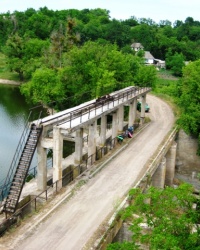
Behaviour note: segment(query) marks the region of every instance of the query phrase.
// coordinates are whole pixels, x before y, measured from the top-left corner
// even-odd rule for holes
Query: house
[[[154,58],[150,52],[148,51],[143,51],[145,52],[144,55],[145,60],[145,64],[154,64]]]
[[[144,57],[146,66],[147,65],[152,65],[156,63],[154,58],[152,54],[148,51],[144,51]],[[131,46],[131,47],[135,52],[136,50],[136,53],[140,51],[140,50],[144,50],[144,48],[142,44],[140,43],[133,43]]]
[[[144,48],[142,44],[140,43],[133,43],[131,46],[132,49],[137,52],[138,51],[142,49],[143,51]]]

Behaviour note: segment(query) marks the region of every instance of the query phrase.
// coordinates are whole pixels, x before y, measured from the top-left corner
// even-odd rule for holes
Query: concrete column
[[[152,177],[152,186],[159,188],[162,188],[163,189],[165,185],[166,168],[166,158],[164,157],[159,165],[157,169]]]
[[[118,120],[118,131],[120,134],[123,130],[124,120],[124,106],[123,105],[119,107],[117,112]]]
[[[174,185],[173,184],[173,183],[175,172],[176,155],[177,143],[174,141],[172,146],[170,148],[166,155],[166,174],[165,185],[170,186]]]
[[[94,162],[96,157],[95,158],[96,148],[96,135],[97,121],[93,122],[93,123],[89,125],[88,143],[88,157],[92,156],[92,158],[90,158],[88,163],[90,164],[92,161],[92,163]]]
[[[136,97],[133,101],[133,124],[135,122],[137,113],[137,99]]]
[[[53,129],[53,182],[58,181],[57,186],[57,191],[61,189],[62,187],[62,167],[63,149],[63,138],[60,131],[60,130],[61,129],[56,126],[54,126]]]
[[[136,118],[136,110],[137,104],[137,100],[135,97],[135,100],[134,98],[132,102],[129,106],[129,117],[128,124],[129,128],[131,125],[132,127],[134,123]]]
[[[133,103],[130,103],[129,108],[129,114],[128,123],[128,127],[132,126],[133,124]]]
[[[117,125],[117,113],[113,113],[112,116],[112,139],[116,138],[117,136],[117,130],[118,132]]]
[[[41,142],[42,144],[42,136],[41,136],[37,145],[37,186],[38,190],[42,191],[46,190],[47,186],[47,155],[46,148],[42,147]]]
[[[144,123],[145,113],[146,98],[146,94],[142,96],[141,99],[141,110],[140,119],[140,123],[143,124]]]
[[[106,141],[106,135],[107,121],[107,116],[103,115],[101,118],[101,126],[100,141],[100,146],[104,146]]]
[[[82,162],[83,148],[83,128],[81,128],[76,131],[75,140],[75,151],[74,160],[74,164],[80,164]]]

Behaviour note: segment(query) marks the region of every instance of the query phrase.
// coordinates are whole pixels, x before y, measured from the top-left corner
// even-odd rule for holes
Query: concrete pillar
[[[146,98],[146,94],[142,96],[141,99],[141,107],[140,122],[142,124],[144,124],[145,112]]]
[[[123,105],[119,107],[117,112],[118,120],[118,133],[119,133],[123,132],[124,118],[124,106]]]
[[[100,141],[100,146],[104,146],[106,141],[106,135],[107,121],[107,116],[103,115],[101,118],[101,126]]]
[[[137,115],[137,98],[134,98],[133,103],[133,124],[135,122]]]
[[[163,189],[165,185],[166,169],[166,158],[164,157],[159,165],[157,169],[152,177],[152,186],[159,188],[162,188]]]
[[[74,160],[74,164],[80,164],[82,162],[83,148],[83,128],[81,128],[76,131],[75,140],[75,151]]]
[[[136,98],[134,99],[133,100],[129,107],[129,117],[128,124],[129,128],[131,125],[132,127],[134,123],[136,118],[136,110],[137,104],[137,100]]]
[[[112,139],[116,138],[117,136],[117,130],[118,132],[117,123],[117,113],[113,113],[112,116]]]
[[[60,131],[60,127],[59,129],[57,126],[54,126],[53,129],[53,182],[58,181],[57,184],[57,191],[61,189],[62,187],[62,167],[63,149],[63,138]]]
[[[95,156],[96,150],[96,135],[97,121],[93,122],[93,123],[89,125],[88,143],[88,157],[92,156],[90,157],[92,158],[90,158],[88,163],[90,164],[94,162],[96,157],[95,158],[96,154]]]
[[[173,183],[175,172],[176,155],[177,143],[174,141],[172,146],[170,148],[166,155],[166,174],[165,185],[170,186],[174,185],[173,184]]]
[[[46,148],[43,148],[41,144],[42,140],[42,136],[41,136],[37,145],[37,186],[38,190],[42,191],[46,190],[47,186],[47,153]]]

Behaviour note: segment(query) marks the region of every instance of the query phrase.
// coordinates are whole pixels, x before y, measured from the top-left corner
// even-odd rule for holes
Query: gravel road
[[[158,148],[158,146],[172,127],[174,123],[174,117],[171,108],[164,102],[158,98],[148,94],[147,101],[151,109],[148,115],[152,121],[150,125],[137,137],[131,142],[127,148],[118,155],[103,169],[96,176],[92,178],[84,185],[80,189],[71,199],[67,201],[63,199],[63,202],[43,221],[35,228],[26,231],[22,225],[20,229],[12,235],[6,236],[0,242],[0,249],[5,250],[17,249],[30,250],[42,249],[43,250],[72,250],[89,249],[88,247],[84,247],[88,240],[94,237],[94,233],[101,227],[102,223],[122,200],[124,196],[132,186],[136,183],[142,171],[144,171],[145,164]],[[29,223],[35,223],[34,221]]]

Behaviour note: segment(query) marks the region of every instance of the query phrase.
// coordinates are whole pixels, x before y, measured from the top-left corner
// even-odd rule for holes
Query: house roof
[[[154,59],[153,55],[148,51],[145,51],[144,58],[149,59]]]
[[[138,48],[143,49],[144,48],[142,44],[140,43],[133,43],[131,46],[131,48]]]

